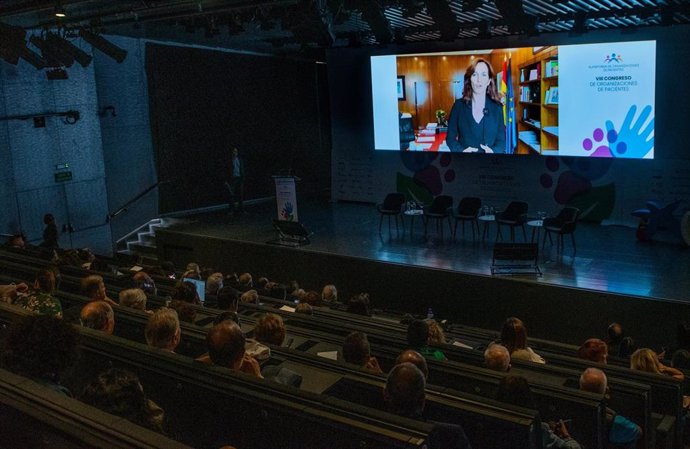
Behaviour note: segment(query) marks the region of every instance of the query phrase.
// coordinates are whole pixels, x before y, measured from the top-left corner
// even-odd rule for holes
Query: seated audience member
[[[56,391],[71,396],[70,392],[59,383],[61,375],[76,361],[79,342],[79,333],[74,327],[63,320],[51,316],[31,315],[20,318],[12,323],[5,338],[1,357],[2,367],[12,372],[32,379]]]
[[[270,288],[268,296],[275,299],[286,300],[287,296],[287,294],[285,286],[280,284],[274,283]]]
[[[255,288],[260,292],[264,292],[267,290],[267,286],[270,282],[268,278],[264,276],[262,276],[257,280]]]
[[[5,246],[11,248],[20,249],[24,249],[26,244],[25,243],[25,237],[21,234],[15,234],[11,236],[10,236]]]
[[[299,283],[295,280],[291,280],[286,287],[286,299],[290,301],[299,301],[299,297],[298,297],[297,293],[300,288]]]
[[[425,379],[429,380],[428,379],[429,375],[428,366],[426,360],[419,352],[409,349],[401,352],[396,359],[395,364],[398,365],[404,363],[410,363],[416,366],[424,375]]]
[[[306,292],[301,296],[300,301],[301,303],[305,303],[311,305],[313,308],[313,306],[317,306],[320,302],[321,299],[319,294],[315,291],[311,290]]]
[[[25,294],[29,292],[29,287],[25,283],[13,284],[0,285],[0,302],[8,303],[9,304],[13,304],[19,294]]]
[[[157,289],[154,281],[147,273],[143,271],[139,271],[133,275],[132,279],[132,283],[134,288],[138,288],[144,291],[148,295],[157,296]]]
[[[239,296],[237,290],[229,286],[224,286],[218,291],[217,296],[217,308],[220,310],[224,310],[228,311],[237,312],[238,308]]]
[[[321,298],[323,304],[327,306],[338,302],[338,295],[337,291],[336,286],[332,284],[328,284],[323,287]]]
[[[185,302],[191,304],[201,304],[201,303],[196,287],[192,282],[186,281],[181,281],[176,284],[174,293],[171,300]]]
[[[361,293],[350,298],[347,303],[347,307],[346,311],[350,313],[366,316],[371,316],[370,305],[370,298],[368,293]]]
[[[80,316],[80,324],[84,327],[104,332],[108,334],[112,334],[115,326],[114,312],[111,306],[104,301],[93,301],[88,303],[81,309]]]
[[[499,401],[534,410],[536,407],[528,382],[524,377],[509,375],[502,378],[499,384],[497,395]],[[541,423],[542,429],[542,447],[545,449],[581,449],[581,445],[571,437],[562,420],[554,424],[553,430],[550,425],[544,422]]]
[[[180,323],[177,312],[170,308],[163,307],[157,310],[150,316],[144,331],[146,341],[149,346],[165,350],[165,351],[174,352],[180,341],[181,335]]]
[[[636,443],[642,436],[642,429],[636,424],[607,407],[606,410],[606,424],[608,431],[608,442],[622,448],[631,449],[636,448]],[[587,368],[580,377],[579,382],[580,390],[594,393],[604,395],[608,394],[607,378],[604,372],[596,368]]]
[[[214,317],[213,321],[213,325],[219,324],[220,323],[226,320],[230,320],[233,321],[239,325],[240,324],[239,319],[237,312],[229,311],[224,311]]]
[[[260,367],[256,360],[245,353],[245,338],[239,326],[234,322],[230,320],[226,320],[210,328],[206,340],[209,353],[209,359],[215,365],[225,367],[235,371],[240,371],[262,379]]]
[[[426,421],[423,416],[425,403],[425,379],[423,374],[417,367],[410,363],[402,363],[394,367],[388,376],[384,390],[384,400],[390,412],[406,417]],[[458,425],[429,421],[433,426],[427,439],[427,447],[431,449],[467,449],[471,447],[462,427]]]
[[[684,349],[679,349],[674,352],[672,357],[671,366],[677,369],[684,370],[690,369],[690,352]]]
[[[300,313],[308,315],[313,315],[313,309],[311,305],[307,303],[300,303],[295,306],[295,311],[296,313]]]
[[[370,349],[370,345],[365,333],[360,332],[352,332],[344,340],[342,348],[343,359],[347,362],[358,366],[366,370],[379,374],[383,373],[376,358],[371,356]]]
[[[445,344],[447,343],[444,332],[442,328],[436,320],[432,319],[425,319],[429,327],[429,345],[436,345]]]
[[[111,269],[107,261],[103,259],[95,258],[90,264],[88,269],[91,271],[96,272],[108,273]]]
[[[102,373],[85,387],[80,398],[81,401],[113,415],[121,417],[135,424],[158,432],[163,434],[164,413],[162,409],[152,401],[146,398],[143,388],[136,375],[128,371],[116,368],[112,368]]]
[[[278,315],[270,313],[261,315],[255,324],[254,333],[254,337],[258,342],[277,346],[281,346],[285,338],[286,332],[282,318]]]
[[[630,362],[630,369],[652,373],[665,375],[673,377],[675,379],[682,381],[684,380],[684,374],[678,369],[666,366],[660,362],[657,354],[649,348],[640,348],[631,355]]]
[[[206,295],[213,295],[213,296],[217,295],[219,291],[223,286],[223,274],[219,272],[214,272],[206,278],[205,291]]]
[[[441,351],[429,347],[429,327],[426,321],[422,320],[414,320],[408,325],[407,334],[407,340],[409,347],[417,351],[425,357],[432,358],[438,360],[447,360],[445,354]]]
[[[610,353],[615,356],[619,356],[619,351],[621,342],[624,337],[623,328],[619,323],[614,322],[609,325],[607,329],[607,334],[608,336],[607,343]]]
[[[18,296],[14,304],[32,312],[42,315],[54,316],[58,318],[62,318],[62,307],[60,301],[53,296],[56,289],[56,279],[53,271],[46,269],[42,269],[37,272],[33,286],[33,288],[28,291],[26,295]]]
[[[185,274],[189,274],[189,276],[182,276],[185,277],[189,277],[191,278],[200,280],[201,278],[201,269],[198,263],[197,263],[192,262],[188,263],[185,269]]]
[[[241,302],[246,303],[258,304],[258,300],[259,298],[258,293],[256,290],[250,289],[242,294],[240,298]]]
[[[246,272],[239,275],[238,279],[239,285],[239,290],[245,292],[252,289],[253,287],[253,280],[251,274]]]
[[[98,301],[96,300],[104,301],[111,305],[116,305],[118,304],[107,296],[106,287],[103,280],[103,277],[99,275],[91,275],[81,279],[81,288],[85,295],[92,301]]]
[[[484,353],[484,358],[486,367],[492,370],[502,372],[508,372],[511,368],[511,360],[509,351],[505,346],[494,343],[488,346]]]
[[[176,269],[174,263],[170,261],[163,261],[160,266],[161,271],[166,278],[170,279],[176,279]]]
[[[119,306],[127,307],[143,311],[146,311],[147,298],[145,292],[138,288],[134,288],[130,289],[126,289],[119,292]]]
[[[545,363],[544,359],[533,351],[527,344],[527,332],[526,328],[521,320],[514,317],[509,317],[504,324],[501,332],[500,343],[507,348],[510,353],[511,359],[527,360],[532,362],[541,363]]]
[[[578,358],[598,363],[606,364],[608,355],[608,345],[603,341],[596,338],[592,338],[585,341],[579,348],[577,354]]]
[[[424,375],[417,367],[410,363],[403,363],[394,367],[389,373],[384,390],[384,400],[389,411],[400,416],[411,418],[420,419],[423,417],[425,402],[425,388],[426,384]]]
[[[196,321],[197,310],[189,303],[184,301],[172,300],[169,307],[176,311],[178,315],[179,321],[194,324]]]

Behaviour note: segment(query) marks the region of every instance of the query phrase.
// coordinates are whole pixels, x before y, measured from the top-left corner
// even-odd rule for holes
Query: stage
[[[420,217],[415,217],[414,234],[410,236],[410,217],[406,217],[406,229],[397,236],[393,222],[390,235],[385,218],[382,234],[378,232],[379,216],[371,204],[335,203],[301,200],[298,220],[313,234],[310,245],[299,248],[278,247],[265,243],[277,237],[270,220],[275,216],[275,205],[271,202],[249,206],[246,214],[233,217],[222,211],[186,217],[190,222],[159,231],[157,236],[160,256],[180,264],[193,260],[223,270],[251,271],[255,276],[263,275],[282,281],[297,279],[304,288],[318,290],[326,283],[333,282],[339,287],[343,299],[360,291],[370,292],[375,306],[422,312],[431,305],[459,322],[494,327],[503,319],[487,316],[495,312],[500,316],[516,314],[540,316],[547,308],[551,314],[559,307],[572,319],[591,317],[597,324],[583,325],[582,331],[569,335],[575,339],[598,332],[610,321],[619,320],[657,334],[658,319],[679,320],[690,315],[690,250],[669,236],[659,235],[668,241],[643,243],[636,241],[634,228],[580,222],[576,231],[577,251],[575,255],[568,235],[562,256],[556,255],[556,245],[540,246],[538,264],[544,275],[491,276],[492,253],[496,235],[496,225],[491,222],[487,239],[473,241],[469,225],[462,239],[460,223],[456,242],[452,240],[446,224],[443,241],[436,233],[436,227],[430,224],[427,239]],[[537,334],[549,333],[548,326],[532,325]],[[516,232],[518,243],[523,240],[519,228]],[[528,241],[533,230],[526,226]],[[638,320],[653,321],[645,324],[633,322]],[[668,322],[673,332],[676,324]]]

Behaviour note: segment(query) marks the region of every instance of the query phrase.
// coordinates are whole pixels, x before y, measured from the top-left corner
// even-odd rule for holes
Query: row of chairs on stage
[[[381,234],[384,216],[388,218],[389,233],[391,224],[391,217],[395,219],[396,235],[398,231],[398,217],[405,233],[404,215],[409,215],[413,221],[415,216],[419,215],[422,219],[424,226],[424,237],[428,235],[428,226],[430,221],[435,222],[438,234],[443,238],[444,221],[447,220],[452,239],[456,238],[458,223],[462,223],[462,233],[463,239],[465,234],[465,223],[469,222],[471,227],[473,241],[475,237],[475,227],[478,237],[486,235],[488,223],[495,222],[497,227],[496,236],[496,241],[503,240],[502,228],[508,227],[510,231],[510,241],[515,242],[515,229],[521,227],[523,235],[523,240],[527,243],[527,237],[525,225],[529,220],[528,215],[529,205],[523,201],[513,201],[509,203],[505,210],[481,218],[482,202],[480,198],[474,197],[463,197],[455,208],[453,197],[448,195],[440,195],[435,197],[431,203],[418,209],[410,210],[404,194],[400,193],[389,193],[381,204],[376,205],[380,215],[379,228]],[[576,225],[580,210],[573,207],[564,207],[555,217],[546,217],[542,219],[541,227],[544,231],[542,245],[545,246],[547,235],[551,244],[553,244],[552,234],[557,235],[558,250],[563,251],[564,235],[570,235],[574,251],[576,250],[575,235]],[[482,233],[479,224],[479,220],[484,221],[485,228]]]

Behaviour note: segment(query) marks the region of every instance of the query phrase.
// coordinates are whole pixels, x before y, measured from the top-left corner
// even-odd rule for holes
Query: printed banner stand
[[[273,175],[276,191],[277,219],[273,219],[273,226],[278,233],[279,238],[266,242],[272,244],[295,247],[306,245],[310,243],[309,238],[312,234],[298,221],[297,203],[296,194],[296,181],[300,181],[298,177],[293,176]]]

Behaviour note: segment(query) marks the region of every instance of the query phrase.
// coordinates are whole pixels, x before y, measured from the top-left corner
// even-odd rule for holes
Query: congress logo
[[[624,62],[623,61],[621,54],[611,53],[611,55],[606,55],[604,62],[609,63],[615,62],[620,63]]]

